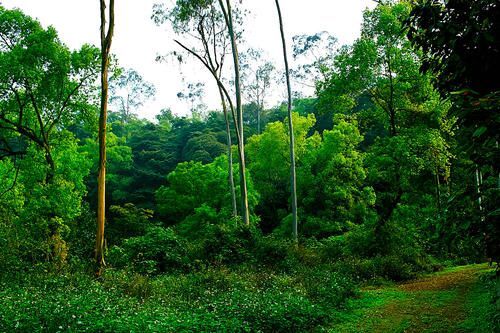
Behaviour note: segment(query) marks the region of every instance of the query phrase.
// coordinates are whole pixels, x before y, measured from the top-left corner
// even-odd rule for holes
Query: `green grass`
[[[374,315],[372,318],[367,318],[367,313],[376,314],[377,310],[390,303],[406,300],[408,296],[406,294],[395,289],[389,288],[391,289],[370,290],[363,291],[359,297],[348,301],[345,308],[341,311],[337,311],[333,314],[335,325],[329,330],[333,332],[358,332],[360,323],[366,320],[369,321],[376,320]],[[370,324],[365,322],[365,324]]]
[[[486,288],[484,279],[477,281],[477,277],[485,274],[486,267],[482,265],[474,265],[451,268],[431,275],[427,275],[416,281],[396,286],[381,287],[375,290],[364,290],[359,299],[351,300],[343,313],[336,314],[336,322],[328,331],[333,332],[358,333],[365,332],[489,332],[495,332],[492,323],[492,307],[486,304],[486,299],[491,297],[491,287]]]
[[[222,268],[188,274],[165,275],[154,278],[118,271],[108,271],[100,282],[90,276],[81,274],[56,275],[34,274],[18,279],[11,279],[0,283],[0,332],[182,332],[304,332],[319,329],[330,320],[330,310],[335,306],[322,303],[322,293],[333,294],[342,288],[343,279],[330,280],[331,293],[328,289],[319,291],[303,284],[302,277],[268,272],[232,271]]]
[[[500,332],[500,279],[492,273],[481,276],[478,282],[471,291],[466,303],[467,314],[467,318],[460,326],[460,328],[467,332],[476,332],[481,333]]]
[[[86,274],[62,274],[34,273],[0,280],[0,332],[213,332],[306,332],[311,331],[348,332],[494,332],[495,305],[492,301],[497,285],[484,266],[464,266],[424,277],[408,283],[366,287],[352,297],[352,285],[342,276],[326,267],[291,274],[243,269],[237,270],[221,267],[195,273],[163,275],[152,278],[119,270],[109,270],[99,281]]]

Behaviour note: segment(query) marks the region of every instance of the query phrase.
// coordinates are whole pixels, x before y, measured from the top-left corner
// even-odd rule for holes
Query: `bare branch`
[[[232,114],[233,120],[236,124],[237,119],[235,111],[234,105],[226,88],[221,80],[217,75],[212,69],[205,59],[204,59],[198,54],[177,40],[173,41],[178,44],[180,46],[185,50],[197,58],[209,71],[215,79],[216,80],[218,85],[222,90],[230,105],[231,112]],[[235,126],[237,138],[240,138],[240,132],[237,125]]]

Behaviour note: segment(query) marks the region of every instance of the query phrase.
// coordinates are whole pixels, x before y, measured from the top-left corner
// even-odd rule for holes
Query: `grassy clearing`
[[[354,285],[343,277],[330,270],[310,271],[293,274],[277,274],[272,272],[236,271],[221,268],[186,274],[164,275],[153,278],[118,270],[108,270],[100,280],[96,280],[89,275],[81,274],[33,274],[0,282],[0,332],[298,332],[318,331],[331,320],[330,312],[344,301],[339,297],[348,298],[354,291]]]
[[[477,284],[475,284],[470,293],[465,305],[467,313],[467,317],[465,321],[460,324],[458,327],[466,332],[500,332],[500,279],[494,276],[494,273],[489,273],[481,276]]]
[[[484,265],[473,265],[453,268],[392,287],[384,287],[379,289],[363,291],[359,299],[350,302],[345,312],[337,316],[337,324],[330,328],[330,332],[467,332],[495,332],[496,328],[492,322],[495,309],[488,301],[491,297],[492,285],[487,285],[490,280],[480,277],[488,274],[488,267]]]
[[[495,332],[495,284],[490,271],[484,264],[454,268],[404,283],[365,288],[354,297],[353,285],[327,267],[319,271],[289,274],[240,270],[234,271],[222,268],[189,274],[164,275],[153,278],[118,270],[109,270],[99,282],[88,275],[75,274],[59,275],[35,274],[0,282],[0,332],[207,332],[368,332]]]

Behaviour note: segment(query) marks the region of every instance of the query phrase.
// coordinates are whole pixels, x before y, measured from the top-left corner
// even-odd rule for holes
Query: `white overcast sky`
[[[207,91],[204,101],[211,110],[218,107],[217,92],[212,88],[212,83],[199,65],[192,59],[189,64],[189,69],[184,66],[181,75],[179,66],[172,63],[156,63],[155,59],[158,54],[164,54],[177,49],[172,40],[175,35],[164,27],[159,28],[150,20],[153,3],[164,2],[168,3],[173,0],[117,0],[115,5],[116,19],[115,35],[111,51],[117,55],[121,66],[136,69],[148,81],[153,83],[157,89],[156,97],[139,110],[139,116],[151,119],[163,108],[170,107],[176,114],[187,114],[189,107],[177,99],[177,93],[183,90],[187,82],[206,81]],[[281,0],[284,23],[289,46],[293,35],[310,34],[322,31],[327,31],[338,39],[341,44],[351,43],[359,36],[363,9],[375,7],[372,0]],[[86,43],[99,45],[99,0],[2,0],[2,4],[7,8],[19,8],[29,15],[38,19],[45,26],[51,25],[56,28],[62,41],[74,50]],[[244,0],[244,6],[252,11],[245,25],[245,38],[248,46],[263,49],[269,59],[281,66],[281,46],[274,0]],[[181,80],[184,74],[186,81]]]

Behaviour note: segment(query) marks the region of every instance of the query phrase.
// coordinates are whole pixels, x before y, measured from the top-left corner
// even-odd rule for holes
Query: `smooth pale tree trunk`
[[[226,128],[227,141],[228,153],[228,179],[230,187],[232,207],[232,211],[233,217],[237,217],[237,206],[235,188],[234,181],[233,168],[232,143],[230,127],[228,112],[226,103],[224,95],[222,88],[219,87],[219,91],[225,120]]]
[[[439,176],[439,169],[437,160],[437,156],[436,155],[435,176],[435,180],[436,196],[436,200],[439,217],[441,218],[442,212],[441,193],[441,184]]]
[[[435,176],[436,180],[436,194],[437,206],[439,214],[441,215],[442,206],[441,203],[441,192],[440,188],[441,186],[439,178],[439,174],[437,172]]]
[[[477,164],[475,170],[476,188],[478,199],[478,205],[480,213],[480,216],[481,222],[485,222],[485,218],[483,208],[483,203],[481,190],[482,182],[482,174],[480,170],[478,165]]]
[[[476,187],[478,206],[479,209],[481,222],[484,222],[485,220],[484,212],[483,207],[483,202],[482,193],[481,189],[483,181],[482,180],[482,173],[480,169],[480,166],[476,164],[475,167],[475,173]],[[476,151],[473,152],[476,154]]]
[[[395,95],[394,87],[394,83],[392,70],[391,59],[389,54],[387,57],[387,65],[389,73],[388,75],[390,84],[390,92],[389,107],[390,129],[391,136],[396,136],[397,134],[396,123],[396,111],[394,105],[394,93]]]
[[[291,195],[292,207],[292,231],[295,242],[298,242],[298,223],[297,202],[296,179],[295,145],[295,141],[293,128],[292,107],[292,98],[290,78],[286,43],[283,22],[279,0],[275,0],[277,10],[279,19],[281,37],[283,48],[283,54],[285,66],[285,70],[287,86],[288,100],[288,110],[289,132],[290,154],[291,169],[290,170]]]
[[[110,0],[109,13],[109,25],[106,33],[106,7],[105,0],[100,0],[101,26],[100,25],[101,37],[101,99],[99,125],[99,160],[98,183],[97,227],[96,239],[95,258],[97,265],[101,268],[105,265],[104,252],[105,204],[106,159],[106,128],[108,100],[108,71],[111,45],[114,29],[114,0]]]
[[[244,147],[243,118],[241,86],[241,80],[239,64],[239,57],[235,31],[234,30],[232,12],[230,0],[226,0],[226,5],[224,5],[223,0],[219,0],[219,3],[224,15],[230,38],[231,43],[233,60],[234,64],[235,78],[236,108],[237,118],[237,126],[239,129],[238,145],[240,182],[241,202],[241,210],[242,218],[246,226],[250,224],[249,215],[248,194],[246,176],[246,167]]]
[[[257,134],[261,135],[261,113],[263,109],[263,105],[259,105],[257,112]]]
[[[220,69],[216,69],[211,60],[207,61],[203,59],[200,55],[177,40],[174,40],[177,44],[200,61],[210,72],[217,83],[221,99],[226,125],[226,130],[228,146],[228,167],[229,179],[232,201],[233,216],[237,216],[238,212],[237,213],[236,195],[234,183],[233,163],[232,156],[232,143],[230,129],[228,105],[227,106],[226,99],[229,104],[229,108],[235,126],[235,130],[238,141],[237,139],[238,152],[240,152],[240,135],[238,123],[238,118],[235,112],[234,106],[231,100],[228,92],[221,80],[220,75]],[[238,158],[241,156],[238,153]]]

